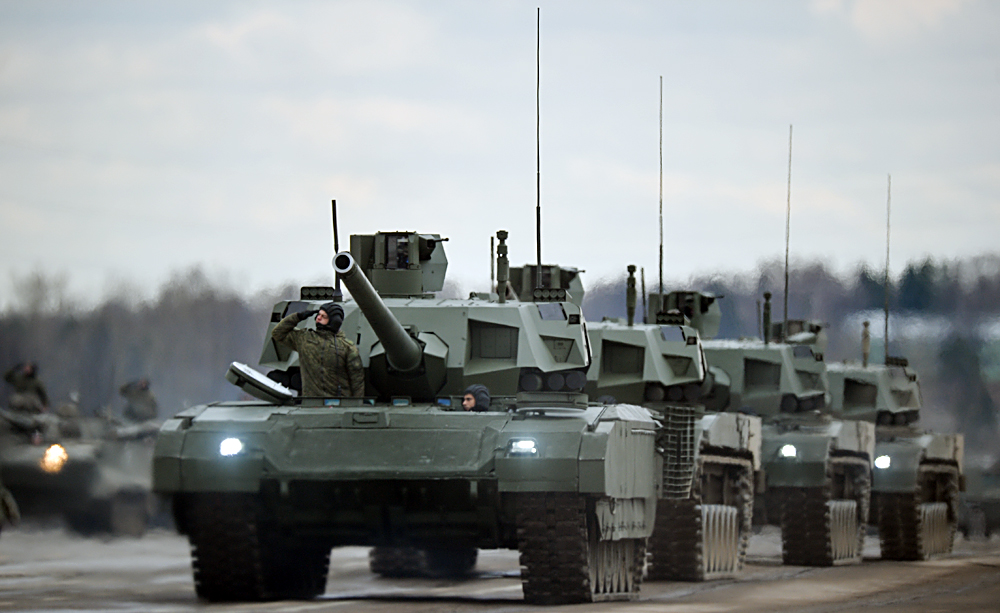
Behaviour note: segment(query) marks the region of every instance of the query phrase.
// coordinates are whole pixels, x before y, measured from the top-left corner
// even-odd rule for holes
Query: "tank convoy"
[[[878,528],[882,558],[895,560],[918,560],[951,552],[959,517],[959,493],[963,481],[964,437],[960,434],[943,434],[924,431],[917,426],[922,402],[919,378],[906,359],[889,356],[884,364],[836,363],[828,365],[833,414],[841,418],[863,420],[874,424],[876,436],[872,490],[872,517]]]
[[[459,300],[437,299],[447,265],[442,237],[403,231],[351,236],[351,251],[335,255],[335,270],[353,298],[344,302],[343,332],[357,344],[366,373],[365,398],[303,398],[274,379],[294,381],[294,354],[268,340],[260,364],[280,371],[271,378],[235,363],[226,377],[259,400],[215,403],[186,410],[164,424],[154,452],[154,490],[172,499],[176,526],[190,540],[196,594],[211,601],[314,597],[324,591],[331,547],[353,545],[412,548],[436,554],[427,558],[468,561],[477,548],[519,549],[524,596],[529,603],[561,603],[635,598],[641,582],[646,540],[652,532],[659,489],[658,423],[643,409],[627,404],[589,403],[585,392],[591,351],[582,312],[562,288],[534,288],[531,301],[507,301],[505,295]],[[275,304],[272,325],[291,312],[314,309],[335,296],[332,288],[302,288],[300,299]],[[459,405],[460,393],[470,383],[485,383],[497,398],[486,412],[464,412]],[[508,267],[504,232],[499,232],[498,279],[505,286]]]
[[[151,492],[150,469],[153,451],[153,440],[159,425],[151,423],[125,425],[115,424],[101,417],[77,417],[70,419],[49,413],[31,414],[0,409],[0,479],[18,501],[22,515],[29,517],[62,516],[73,531],[85,534],[107,532],[113,535],[141,536],[156,512],[156,501]]]
[[[706,404],[714,410],[751,413],[762,418],[761,469],[757,490],[759,520],[781,526],[783,562],[792,565],[822,566],[860,562],[868,514],[875,435],[873,426],[867,422],[837,419],[830,416],[823,349],[826,335],[818,324],[791,320],[786,333],[783,322],[773,326],[770,320],[770,294],[765,294],[762,340],[714,340],[721,316],[715,295],[698,292],[671,292],[663,297],[666,307],[684,313],[701,333],[705,355],[714,380]],[[654,293],[651,308],[659,301]]]
[[[756,416],[707,410],[703,401],[713,386],[698,331],[680,311],[659,308],[660,300],[652,303],[647,323],[635,323],[636,298],[635,266],[629,266],[626,288],[627,319],[587,324],[593,356],[586,389],[591,398],[641,405],[665,426],[657,444],[663,457],[663,495],[657,507],[656,526],[647,546],[650,554],[648,579],[696,581],[734,576],[743,567],[751,529],[754,475],[760,468],[761,421]]]

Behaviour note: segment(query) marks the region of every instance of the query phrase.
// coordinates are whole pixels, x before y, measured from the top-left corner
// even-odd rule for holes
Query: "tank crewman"
[[[38,366],[33,362],[27,362],[13,367],[5,373],[4,380],[14,388],[14,392],[9,399],[9,408],[13,411],[28,413],[41,413],[47,410],[49,400],[45,387],[37,377]]]
[[[143,422],[156,419],[158,408],[157,401],[149,388],[150,384],[148,379],[142,378],[127,383],[120,387],[120,393],[126,400],[126,406],[123,412],[123,418],[133,422]]]
[[[491,399],[488,388],[480,384],[473,384],[466,389],[463,396],[462,406],[465,411],[475,411],[477,412],[488,411],[490,407]]]
[[[334,301],[322,305],[318,311],[308,311],[290,314],[280,321],[272,332],[272,339],[298,351],[303,385],[303,397],[362,397],[364,393],[364,370],[357,347],[340,330],[344,317],[343,307]],[[316,315],[316,330],[296,329],[297,324],[307,319]]]

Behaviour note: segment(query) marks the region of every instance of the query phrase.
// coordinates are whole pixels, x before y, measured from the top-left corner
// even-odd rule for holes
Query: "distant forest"
[[[84,311],[65,293],[65,279],[37,272],[16,280],[14,306],[0,315],[0,370],[30,359],[37,362],[54,405],[67,401],[71,392],[78,392],[84,413],[107,407],[119,412],[123,404],[117,390],[124,382],[147,376],[161,406],[161,418],[198,403],[239,398],[240,392],[222,377],[232,360],[256,366],[273,302],[298,296],[298,288],[289,286],[251,297],[208,277],[198,268],[176,273],[152,299],[139,300],[122,293]],[[1000,399],[1000,254],[953,261],[926,260],[908,264],[901,274],[890,280],[890,354],[907,356],[922,376],[925,409],[922,423],[927,428],[965,432],[970,459],[996,454],[1000,444],[997,404]],[[799,262],[790,269],[789,317],[824,321],[830,328],[829,360],[860,359],[861,320],[872,320],[873,358],[881,359],[882,315],[885,292],[882,271],[861,267],[849,275],[837,275],[821,262]],[[758,304],[766,290],[771,292],[775,320],[782,318],[784,274],[781,263],[772,261],[756,270],[665,282],[665,290],[696,289],[719,294],[723,317],[720,338],[759,336]],[[584,308],[588,320],[625,316],[625,275],[617,279],[587,286]],[[646,291],[654,291],[655,272],[647,270]],[[463,292],[452,286],[449,295],[459,295]],[[10,390],[4,383],[3,403]]]

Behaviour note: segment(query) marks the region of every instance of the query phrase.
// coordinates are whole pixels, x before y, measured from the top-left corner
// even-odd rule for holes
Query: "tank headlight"
[[[42,470],[47,473],[54,474],[59,473],[68,460],[68,453],[60,444],[53,444],[46,449],[39,463]]]
[[[221,456],[233,456],[239,454],[243,449],[243,444],[241,440],[237,438],[226,438],[220,443],[219,452]]]
[[[793,458],[797,456],[797,450],[795,446],[791,444],[786,444],[780,448],[779,453],[781,457],[788,458]]]
[[[507,455],[517,457],[533,457],[538,455],[537,445],[535,440],[526,438],[516,438],[510,440],[507,447]]]
[[[891,460],[890,456],[886,455],[881,455],[876,458],[874,462],[875,467],[879,469],[888,469],[891,464]]]

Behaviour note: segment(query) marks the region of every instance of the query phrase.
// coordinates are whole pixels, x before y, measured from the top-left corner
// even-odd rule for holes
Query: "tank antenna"
[[[663,106],[663,78],[661,74],[660,79],[659,125],[659,290],[661,310],[663,305],[663,145],[663,114],[662,110]]]
[[[332,221],[333,227],[334,249],[335,254],[340,253],[339,244],[339,238],[337,214],[337,208],[336,199],[332,199]],[[335,278],[334,301],[338,301],[342,300],[341,281],[340,274],[335,272]]]
[[[490,284],[491,292],[495,284],[495,263],[494,259],[495,255],[495,237],[491,235],[490,240]]]
[[[541,177],[540,168],[540,6],[537,10],[536,45],[536,257],[537,261],[536,276],[536,288],[542,288],[541,227],[540,188]]]
[[[643,324],[648,323],[647,319],[646,284],[644,270],[643,266],[640,270],[641,285],[642,297],[642,312]]]
[[[789,248],[790,226],[790,204],[791,182],[792,150],[792,124],[790,124],[789,135],[789,153],[787,195],[786,216],[786,245],[784,275],[784,318],[783,322],[781,340],[787,339],[788,319],[788,302],[789,280]]]
[[[886,216],[886,253],[884,285],[884,363],[888,363],[889,349],[889,269],[890,225],[891,189],[891,174],[888,174]]]

